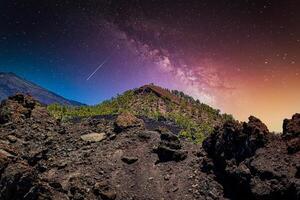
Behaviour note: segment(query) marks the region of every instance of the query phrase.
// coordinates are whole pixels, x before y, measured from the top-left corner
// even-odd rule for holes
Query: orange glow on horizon
[[[219,98],[219,105],[223,110],[224,112],[233,114],[236,119],[243,121],[247,121],[247,118],[251,115],[258,117],[267,125],[270,131],[282,132],[282,126],[284,118],[291,118],[293,114],[300,112],[300,77],[293,72],[282,71],[277,74],[277,78],[269,79],[262,76],[251,77],[247,80],[246,78],[237,80],[235,84],[237,86],[231,95],[226,96],[226,99]],[[224,97],[224,92],[220,92]]]

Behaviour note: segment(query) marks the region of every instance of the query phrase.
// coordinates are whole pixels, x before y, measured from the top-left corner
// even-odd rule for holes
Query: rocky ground
[[[203,146],[194,144],[184,139],[179,139],[176,134],[180,129],[173,123],[165,120],[155,121],[142,117],[138,118],[128,113],[124,113],[118,116],[102,116],[72,120],[67,123],[61,123],[50,116],[46,109],[31,97],[20,95],[16,95],[2,102],[0,108],[0,199],[86,199],[119,200],[124,199],[149,200],[176,199],[180,200],[205,199],[300,199],[300,127],[300,115],[295,115],[292,119],[284,121],[284,133],[280,135],[271,134],[263,123],[251,116],[248,123],[228,122],[216,129],[212,135],[204,141]]]

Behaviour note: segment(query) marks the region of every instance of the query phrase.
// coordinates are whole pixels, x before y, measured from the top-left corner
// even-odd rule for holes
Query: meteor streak
[[[92,72],[86,80],[87,81],[91,78],[92,78],[95,73],[108,61],[110,57],[107,58],[95,69],[93,73]]]

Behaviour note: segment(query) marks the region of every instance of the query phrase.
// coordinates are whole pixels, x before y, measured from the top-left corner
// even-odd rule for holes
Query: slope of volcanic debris
[[[205,140],[203,147],[177,137],[178,127],[171,122],[164,120],[153,121],[145,117],[137,117],[129,113],[124,113],[117,116],[98,116],[86,118],[79,118],[63,123],[56,120],[50,116],[45,107],[30,97],[19,94],[2,102],[0,106],[0,199],[6,200],[29,199],[63,199],[70,200],[93,199],[108,200],[153,199],[185,200],[196,199],[206,200],[220,199],[299,199],[299,178],[300,174],[299,147],[299,115],[295,115],[292,119],[284,121],[284,135],[275,135],[270,133],[265,125],[254,117],[250,117],[249,123],[227,122],[221,128],[217,128],[211,136]]]
[[[223,127],[216,129],[212,135],[204,141],[203,146],[208,156],[204,159],[202,169],[208,173],[213,173],[222,185],[224,185],[225,195],[232,199],[286,199],[300,199],[300,154],[299,150],[300,144],[299,140],[300,126],[299,114],[295,114],[291,120],[284,120],[284,133],[281,135],[275,135],[269,132],[266,126],[258,119],[254,117],[250,117],[248,123],[228,122],[223,125]]]
[[[150,120],[143,120],[127,113],[116,116],[101,116],[77,120],[62,124],[53,119],[41,105],[30,97],[21,95],[17,95],[1,103],[0,148],[0,199],[104,199],[179,199],[209,199],[222,197],[222,186],[200,170],[199,160],[197,151],[200,147],[187,141],[180,139],[166,128],[165,122],[158,122],[154,123]]]

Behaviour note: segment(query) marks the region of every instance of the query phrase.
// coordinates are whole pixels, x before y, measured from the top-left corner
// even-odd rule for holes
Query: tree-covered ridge
[[[140,88],[124,92],[123,94],[94,106],[70,107],[62,106],[55,104],[48,106],[48,110],[58,119],[64,120],[64,121],[74,117],[86,117],[98,115],[112,115],[124,112],[130,112],[136,115],[157,119],[164,118],[175,122],[182,127],[181,136],[189,138],[196,142],[201,142],[206,136],[210,134],[215,126],[220,124],[227,120],[232,119],[232,115],[221,114],[220,111],[200,102],[187,95],[182,92],[165,89],[152,85],[147,85]]]

